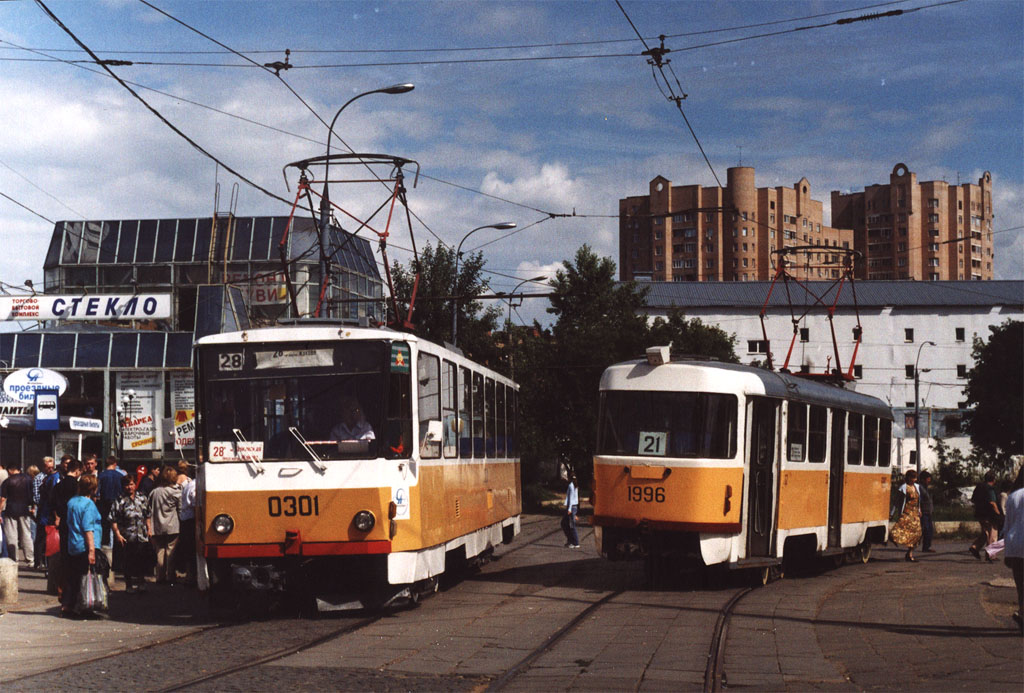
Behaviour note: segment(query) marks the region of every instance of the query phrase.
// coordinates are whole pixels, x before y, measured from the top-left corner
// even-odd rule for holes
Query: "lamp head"
[[[397,94],[406,93],[413,90],[416,87],[411,83],[403,83],[401,84],[396,84],[379,90],[383,93],[392,94]]]
[[[503,222],[491,225],[490,228],[501,230],[511,229],[517,227],[517,223],[513,222]]]

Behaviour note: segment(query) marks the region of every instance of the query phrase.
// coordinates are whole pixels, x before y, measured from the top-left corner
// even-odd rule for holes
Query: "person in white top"
[[[338,442],[367,442],[375,440],[375,434],[372,427],[366,420],[358,401],[353,396],[346,396],[341,399],[340,408],[341,421],[334,425],[330,433],[330,438]]]
[[[1013,485],[1012,490],[1006,500],[1004,530],[1005,562],[1012,572],[1017,592],[1018,602],[1018,608],[1013,617],[1024,634],[1024,622],[1021,617],[1024,612],[1024,465],[1021,466]]]
[[[562,522],[562,527],[567,539],[566,547],[575,549],[580,547],[576,524],[576,517],[579,505],[577,479],[574,473],[570,473],[569,478],[569,483],[566,494],[565,503],[565,509],[566,513],[563,517]]]

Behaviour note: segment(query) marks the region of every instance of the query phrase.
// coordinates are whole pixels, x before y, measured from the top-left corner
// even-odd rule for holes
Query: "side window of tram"
[[[805,460],[807,437],[807,404],[788,402],[788,411],[787,441],[788,449],[788,460],[795,462],[801,462]]]
[[[464,459],[472,458],[472,395],[473,385],[471,372],[463,366],[460,370],[460,386],[458,390],[458,456]]]
[[[827,410],[825,407],[812,405],[810,408],[809,427],[808,456],[809,461],[813,463],[820,463],[825,461],[826,453],[827,427]]]
[[[861,464],[862,445],[862,423],[863,417],[861,414],[849,413],[847,423],[847,464],[852,465],[857,465]]]
[[[509,457],[514,457],[518,455],[517,424],[518,409],[517,408],[517,393],[514,388],[510,387],[507,390],[506,400],[507,404],[506,412],[507,446],[507,453]]]
[[[472,423],[473,457],[479,459],[485,458],[484,448],[484,379],[482,374],[476,373],[472,373]]]
[[[440,369],[438,357],[420,352],[417,369],[417,393],[419,417],[419,437],[420,453],[423,458],[430,459],[440,457],[441,449],[440,381]]]
[[[868,466],[875,466],[877,461],[878,443],[878,420],[876,417],[864,416],[864,451],[863,455],[864,459],[864,464]]]
[[[882,420],[878,423],[880,428],[879,435],[879,450],[878,461],[880,467],[889,467],[891,462],[891,445],[892,421],[886,420]]]
[[[496,416],[495,393],[495,381],[490,378],[485,378],[485,419],[486,423],[485,434],[485,453],[487,457],[491,458],[495,457],[496,447]]]
[[[457,368],[454,363],[445,360],[442,364],[441,397],[443,432],[443,454],[445,458],[457,458],[457,451],[456,442],[459,428],[456,413],[457,383]]]
[[[498,457],[505,457],[506,453],[506,443],[507,439],[506,430],[506,387],[501,383],[496,383],[495,408],[495,420],[496,436],[495,441],[496,445],[494,454]]]

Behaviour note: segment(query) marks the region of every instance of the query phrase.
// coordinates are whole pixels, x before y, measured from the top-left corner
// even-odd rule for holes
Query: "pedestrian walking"
[[[892,539],[897,545],[907,548],[905,559],[912,562],[917,561],[912,552],[916,545],[921,541],[922,535],[920,504],[920,490],[917,484],[917,474],[915,470],[909,470],[905,476],[904,482],[899,489],[900,499],[897,504],[897,511],[899,518],[890,533]]]
[[[112,547],[112,540],[109,516],[113,504],[121,497],[123,473],[118,469],[118,459],[112,455],[107,458],[104,470],[97,475],[98,483],[98,499],[97,504],[103,523],[103,533],[101,547]]]
[[[975,517],[979,522],[982,531],[969,548],[970,553],[980,560],[981,556],[981,550],[997,540],[997,527],[1002,517],[999,511],[995,489],[995,473],[991,470],[985,473],[983,481],[979,483],[972,494],[972,501]],[[986,555],[986,559],[991,562],[991,558]]]
[[[99,549],[97,539],[102,531],[101,517],[92,497],[97,489],[97,481],[95,475],[86,475],[81,477],[77,485],[78,494],[67,502],[66,521],[68,532],[68,563],[67,568],[68,584],[61,596],[62,617],[89,617],[92,613],[79,610],[81,584],[91,568],[97,564],[96,552]]]
[[[138,483],[138,491],[144,495],[148,496],[159,484],[161,469],[160,465],[154,465]]]
[[[153,547],[156,552],[157,564],[156,578],[158,583],[168,582],[172,584],[176,581],[176,572],[174,566],[175,552],[180,530],[179,514],[181,503],[181,488],[177,483],[177,470],[171,466],[165,466],[160,476],[160,485],[153,489],[149,496],[149,508],[150,516],[147,520],[147,527]]]
[[[14,560],[20,560],[30,566],[34,564],[34,544],[32,536],[32,519],[31,515],[32,499],[32,480],[27,474],[22,473],[18,464],[13,462],[8,465],[8,478],[0,484],[0,515],[2,515],[3,533],[6,539],[8,557]]]
[[[78,495],[78,486],[82,473],[82,464],[80,460],[72,458],[62,462],[67,472],[53,490],[53,502],[55,518],[55,524],[59,530],[60,545],[59,558],[57,570],[59,589],[62,594],[67,592],[71,587],[69,582],[71,578],[70,565],[70,556],[68,550],[69,526],[67,520],[67,507],[70,500]]]
[[[918,488],[920,492],[920,503],[922,534],[922,552],[931,553],[935,550],[931,548],[934,536],[934,525],[932,517],[934,507],[932,498],[929,487],[932,476],[930,472],[926,471],[922,471],[919,478]]]
[[[579,549],[579,542],[576,523],[579,502],[578,497],[578,482],[575,474],[570,473],[569,478],[569,483],[567,488],[564,506],[565,510],[562,520],[562,528],[567,540],[565,546],[568,548]]]
[[[145,592],[145,578],[149,570],[149,540],[148,521],[150,514],[148,498],[138,492],[134,476],[127,475],[122,478],[122,495],[113,505],[110,511],[109,520],[114,538],[123,551],[123,574],[126,586],[126,593]]]
[[[1004,541],[1005,547],[1005,563],[1012,572],[1017,592],[1018,608],[1013,617],[1021,631],[1024,635],[1024,621],[1022,617],[1024,613],[1024,465],[1022,465],[1017,475],[1005,505]]]
[[[60,476],[53,457],[47,456],[42,458],[43,468],[33,481],[33,496],[36,507],[36,517],[37,529],[34,548],[35,568],[46,568],[47,559],[46,554],[46,545],[47,527],[53,527],[55,519],[53,511],[52,500],[53,489],[60,482]]]
[[[179,514],[179,542],[176,550],[179,559],[178,566],[184,569],[186,584],[194,585],[196,578],[196,528],[195,507],[196,489],[195,480],[187,474],[189,470],[187,463],[181,462],[179,466],[179,482],[181,486],[181,504]]]

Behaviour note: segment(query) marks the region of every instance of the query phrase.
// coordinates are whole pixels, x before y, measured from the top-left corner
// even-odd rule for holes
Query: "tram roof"
[[[916,281],[856,280],[852,288],[848,283],[841,288],[837,306],[853,308],[855,291],[858,307],[978,307],[1007,306],[1024,307],[1024,281],[1016,280],[975,281]],[[761,308],[768,294],[771,282],[765,281],[735,282],[692,281],[688,282],[638,282],[639,287],[648,289],[646,304],[649,309],[673,306],[709,308]],[[816,281],[805,282],[816,295],[825,295],[824,301],[830,304],[835,298],[837,283],[833,281]],[[785,308],[789,306],[786,289],[781,282],[777,282],[768,303],[769,307]],[[805,290],[794,285],[789,290],[795,304],[804,304]]]
[[[629,368],[632,374],[633,369],[641,369],[641,375],[655,372],[661,369],[696,368],[713,371],[725,371],[735,375],[737,384],[741,382],[751,383],[758,381],[763,388],[765,396],[794,400],[823,406],[834,407],[891,420],[893,416],[891,408],[880,399],[833,385],[790,374],[775,372],[756,367],[712,361],[688,360],[675,360],[667,364],[652,366],[645,360],[635,360],[613,365],[607,370]],[[602,379],[602,389],[606,389],[604,377]]]

